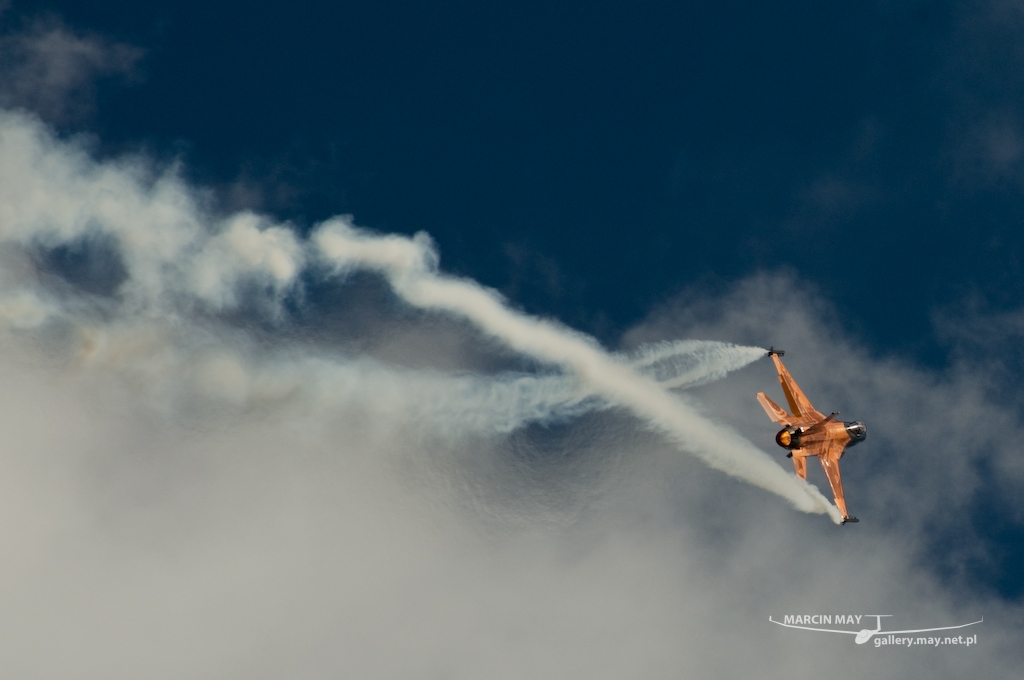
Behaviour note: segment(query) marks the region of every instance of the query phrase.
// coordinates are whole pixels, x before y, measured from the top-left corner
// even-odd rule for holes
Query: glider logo
[[[782,622],[775,620],[770,616],[769,621],[783,627],[820,632],[855,635],[855,644],[862,645],[874,638],[875,647],[886,645],[921,646],[960,645],[969,646],[977,643],[977,635],[965,637],[961,636],[898,637],[907,634],[960,629],[983,622],[983,617],[978,621],[959,625],[922,629],[883,631],[881,619],[890,617],[893,615],[785,615]],[[862,618],[875,618],[875,629],[865,628],[858,630],[841,630],[818,627],[816,625],[859,625]]]

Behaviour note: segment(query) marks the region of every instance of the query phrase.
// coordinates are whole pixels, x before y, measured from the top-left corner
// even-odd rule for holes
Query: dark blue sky
[[[694,284],[718,286],[760,269],[790,268],[832,300],[854,329],[879,351],[909,351],[929,361],[942,361],[929,332],[932,310],[979,292],[995,308],[1014,306],[1021,295],[1019,218],[1024,208],[1021,64],[1011,28],[1020,15],[1001,16],[987,5],[963,7],[946,3],[725,3],[539,3],[405,2],[260,4],[80,1],[15,4],[8,18],[56,15],[78,31],[90,31],[146,49],[135,79],[102,82],[93,115],[64,122],[65,130],[92,130],[112,152],[141,145],[164,157],[182,154],[194,179],[221,188],[226,207],[252,206],[304,224],[344,211],[369,228],[410,233],[424,228],[438,240],[446,268],[499,288],[530,312],[554,316],[614,343],[619,332],[661,301]]]

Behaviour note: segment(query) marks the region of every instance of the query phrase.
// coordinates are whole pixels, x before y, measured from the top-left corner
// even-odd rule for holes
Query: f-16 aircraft
[[[835,497],[835,502],[843,517],[842,523],[859,522],[857,518],[848,515],[844,498],[839,466],[839,462],[848,447],[863,441],[866,437],[866,427],[862,421],[842,422],[834,420],[839,412],[834,412],[827,417],[815,409],[794,380],[780,359],[785,352],[771,348],[768,353],[775,363],[783,391],[792,413],[788,413],[761,392],[756,395],[758,400],[772,421],[784,425],[775,438],[777,444],[788,450],[787,457],[792,458],[796,473],[801,479],[806,479],[807,470],[806,459],[815,455],[820,460]]]

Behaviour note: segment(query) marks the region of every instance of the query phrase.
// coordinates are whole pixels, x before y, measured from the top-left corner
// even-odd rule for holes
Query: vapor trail
[[[660,387],[652,378],[639,374],[622,361],[602,350],[593,339],[556,323],[519,314],[509,309],[496,293],[470,281],[441,275],[437,271],[438,257],[428,237],[423,232],[410,239],[397,236],[377,236],[354,227],[347,219],[337,218],[320,225],[311,238],[339,274],[356,269],[371,269],[382,273],[399,296],[415,307],[448,312],[472,321],[481,330],[519,352],[570,371],[591,391],[630,411],[661,431],[665,436],[712,467],[782,496],[802,511],[828,513],[838,522],[838,512],[816,489],[783,470],[772,459],[737,434],[700,416],[681,400]],[[753,359],[765,351],[758,348],[739,348]]]
[[[694,340],[682,340],[673,342],[664,342],[643,347],[631,354],[629,363],[634,369],[655,380],[665,389],[686,388],[701,385],[721,379],[728,373],[743,367],[765,355],[760,348],[742,347],[726,343]]]
[[[570,373],[540,375],[523,373],[492,376],[472,376],[453,379],[458,413],[448,413],[463,422],[479,423],[476,429],[509,432],[530,422],[548,423],[565,421],[592,411],[611,408],[614,404]],[[630,354],[613,356],[616,360],[653,379],[664,389],[683,389],[707,383],[762,357],[761,351],[751,352],[751,348],[713,341],[684,340],[645,346]]]
[[[62,141],[28,115],[0,113],[0,321],[42,339],[79,338],[79,362],[129,372],[146,388],[169,395],[202,394],[240,405],[288,399],[304,390],[327,400],[334,393],[353,395],[371,389],[380,404],[399,403],[426,415],[434,408],[446,418],[472,413],[476,425],[504,432],[528,421],[557,418],[609,406],[625,408],[712,467],[776,493],[803,511],[839,514],[823,496],[737,434],[702,417],[667,388],[702,384],[758,358],[764,350],[720,344],[663,345],[642,350],[633,357],[609,354],[591,338],[555,322],[539,320],[510,310],[494,291],[438,272],[438,255],[425,233],[412,237],[372,234],[354,227],[348,218],[329,219],[304,240],[291,227],[248,212],[215,219],[192,190],[172,171],[157,176],[143,158],[96,162],[77,143]],[[270,315],[281,314],[283,300],[300,301],[302,281],[326,272],[331,276],[365,269],[383,275],[396,293],[411,306],[460,316],[516,351],[562,370],[565,375],[492,378],[482,382],[416,377],[364,361],[317,357],[294,361],[248,349],[243,332],[218,327],[218,315],[247,305]],[[102,277],[85,287],[50,272],[52,252],[82,252],[111,259]],[[438,400],[437,387],[448,391]]]

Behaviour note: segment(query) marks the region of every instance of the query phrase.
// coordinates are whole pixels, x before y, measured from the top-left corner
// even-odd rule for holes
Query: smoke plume
[[[667,388],[707,383],[764,355],[762,349],[716,343],[676,343],[641,350],[633,362],[604,350],[591,338],[555,322],[514,312],[494,290],[441,273],[438,253],[428,236],[380,235],[355,227],[347,216],[317,225],[307,241],[292,228],[247,211],[217,219],[173,172],[157,174],[141,158],[96,162],[77,146],[54,138],[43,126],[24,116],[5,113],[0,120],[0,238],[6,259],[0,313],[12,327],[79,343],[74,356],[80,365],[115,367],[130,373],[160,398],[172,400],[189,391],[237,404],[331,393],[431,414],[435,422],[453,421],[507,432],[526,422],[553,420],[594,408],[624,408],[681,448],[716,469],[782,496],[802,511],[839,514],[823,496],[724,425],[712,421]],[[244,312],[279,319],[288,303],[301,305],[303,287],[332,277],[343,279],[361,271],[381,275],[404,303],[433,313],[464,318],[489,337],[546,368],[552,376],[451,377],[398,374],[388,367],[323,352],[303,355],[294,347],[259,348],[237,327],[230,334],[220,318]],[[402,382],[436,384],[409,392]],[[422,398],[433,389],[445,398]]]

